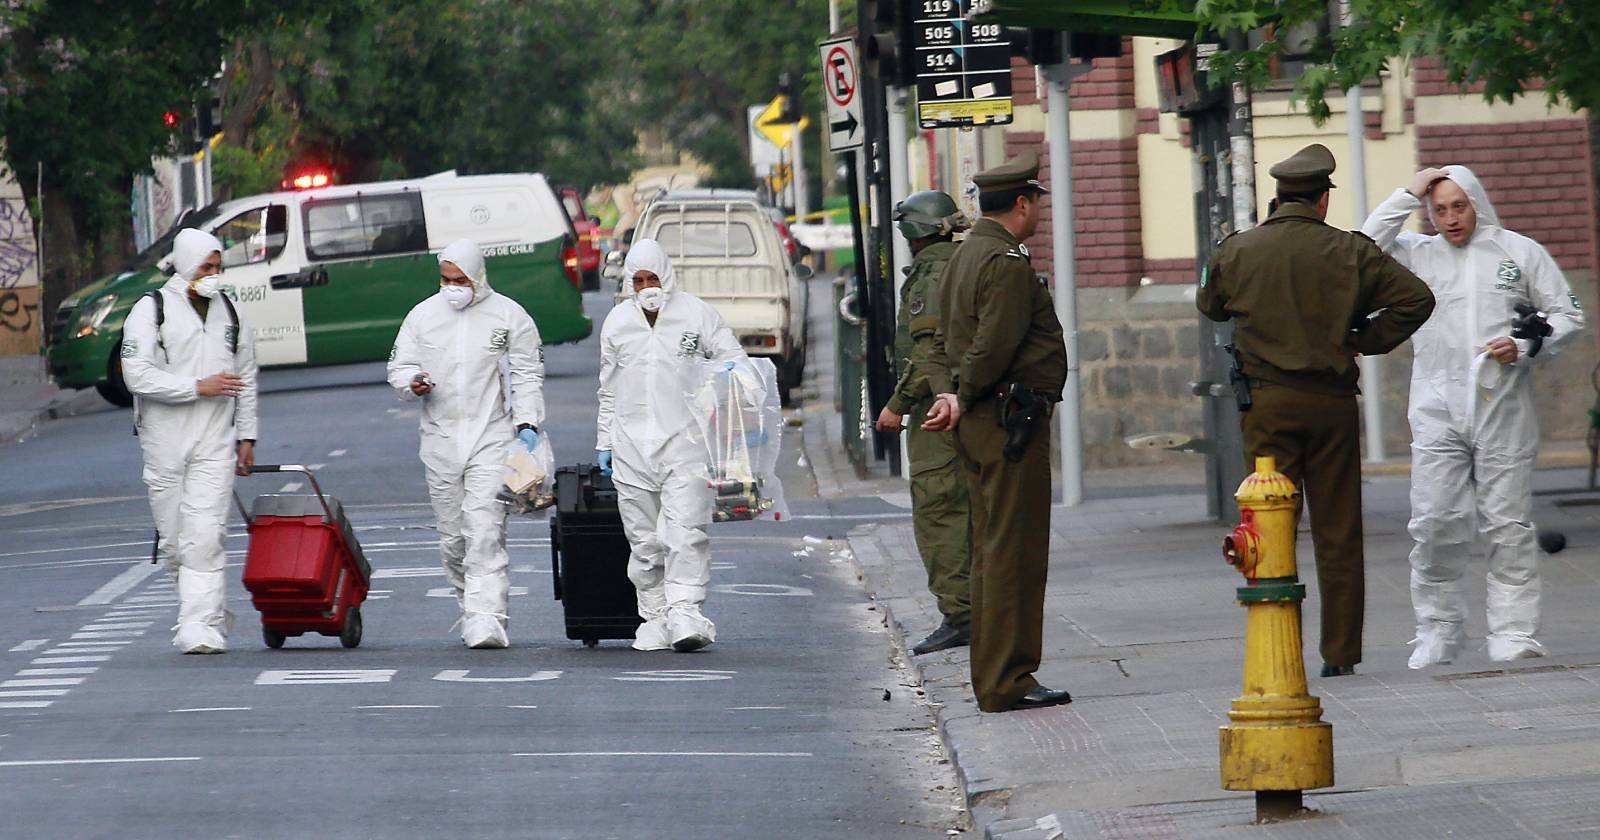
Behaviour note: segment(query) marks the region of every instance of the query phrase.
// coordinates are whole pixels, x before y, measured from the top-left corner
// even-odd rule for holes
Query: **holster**
[[[996,391],[1000,402],[999,422],[1006,432],[1006,439],[1002,450],[1005,459],[1014,463],[1021,461],[1032,437],[1043,425],[1048,413],[1049,401],[1017,382],[1002,384]]]
[[[1235,345],[1230,344],[1222,348],[1229,354],[1231,361],[1228,374],[1229,383],[1235,397],[1238,410],[1242,413],[1249,411],[1253,404],[1249,378],[1244,374],[1238,351]]]

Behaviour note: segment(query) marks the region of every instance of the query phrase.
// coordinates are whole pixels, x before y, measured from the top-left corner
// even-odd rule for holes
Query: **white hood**
[[[634,242],[628,251],[623,270],[623,280],[631,296],[637,296],[632,287],[633,276],[640,270],[649,270],[658,277],[665,295],[670,298],[675,288],[675,277],[670,259],[658,242],[651,239],[644,239]]]
[[[175,238],[171,257],[174,272],[178,279],[186,283],[192,279],[211,253],[223,251],[221,242],[214,235],[198,229],[187,228],[180,231]]]
[[[472,281],[474,293],[472,301],[469,306],[486,299],[493,291],[488,282],[486,266],[479,246],[475,241],[463,238],[453,242],[442,250],[438,255],[438,260],[441,266],[447,262],[453,264]]]
[[[1465,166],[1457,165],[1449,165],[1442,168],[1448,175],[1448,180],[1452,181],[1464,191],[1474,207],[1477,227],[1474,233],[1474,239],[1481,233],[1492,236],[1494,231],[1486,231],[1485,228],[1500,228],[1500,220],[1481,183],[1475,174]],[[1430,221],[1436,229],[1440,228],[1433,216],[1431,202],[1425,202]]]

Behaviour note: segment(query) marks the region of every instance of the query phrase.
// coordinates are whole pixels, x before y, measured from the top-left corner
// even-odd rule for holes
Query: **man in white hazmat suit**
[[[413,308],[401,325],[388,365],[388,381],[404,400],[421,400],[420,454],[439,533],[443,567],[462,609],[461,639],[470,648],[505,648],[508,644],[509,558],[505,544],[507,508],[496,499],[513,446],[520,444],[532,451],[538,442],[545,411],[542,389],[544,366],[541,341],[535,322],[519,304],[489,287],[484,259],[477,244],[463,238],[440,252],[440,290]]]
[[[1479,180],[1464,166],[1419,171],[1409,189],[1400,189],[1374,211],[1362,231],[1426,282],[1438,301],[1431,318],[1412,338],[1415,353],[1408,414],[1413,436],[1411,591],[1418,626],[1410,668],[1452,661],[1463,642],[1466,607],[1462,577],[1478,532],[1486,538],[1488,552],[1487,607],[1489,656],[1497,662],[1545,654],[1538,640],[1540,587],[1536,535],[1531,516],[1531,477],[1539,441],[1530,366],[1552,356],[1584,327],[1579,304],[1551,254],[1533,240],[1503,228]],[[1425,236],[1401,230],[1412,212],[1425,206],[1438,234]],[[1529,325],[1529,308],[1547,317],[1549,332]]]
[[[708,483],[708,449],[697,428],[691,408],[691,393],[702,383],[711,362],[749,365],[736,337],[713,306],[677,288],[671,262],[657,241],[647,239],[634,242],[624,264],[624,281],[632,284],[633,294],[611,310],[602,327],[596,457],[616,483],[622,522],[631,547],[629,576],[636,589],[639,615],[643,620],[632,647],[641,650],[695,651],[715,641],[715,625],[701,613],[711,568],[708,530],[713,514],[713,496]]]
[[[143,455],[143,473],[159,535],[158,549],[168,569],[176,574],[180,605],[173,644],[186,654],[224,653],[232,616],[226,609],[224,535],[235,473],[246,474],[254,462],[254,445],[257,435],[257,368],[250,331],[226,296],[219,296],[222,245],[211,233],[185,228],[175,237],[172,259],[174,274],[163,287],[136,302],[125,321],[120,358],[125,383],[135,398],[135,422]]]

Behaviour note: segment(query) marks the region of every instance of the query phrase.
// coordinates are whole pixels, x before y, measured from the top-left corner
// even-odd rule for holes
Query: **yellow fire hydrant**
[[[1257,790],[1257,821],[1293,815],[1302,809],[1302,790],[1330,787],[1334,782],[1331,724],[1321,721],[1321,702],[1308,693],[1301,644],[1301,604],[1306,592],[1297,575],[1295,537],[1299,492],[1269,456],[1256,458],[1256,472],[1246,478],[1236,493],[1242,523],[1224,540],[1224,555],[1247,579],[1247,585],[1237,590],[1237,599],[1247,610],[1242,696],[1233,701],[1229,724],[1220,728],[1221,779],[1224,790]]]

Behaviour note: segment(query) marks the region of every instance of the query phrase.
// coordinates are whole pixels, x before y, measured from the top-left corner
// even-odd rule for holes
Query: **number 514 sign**
[[[966,16],[974,0],[912,0],[911,46],[913,51],[919,122],[923,128],[953,127],[1010,123],[1012,119],[1010,41],[1004,28],[998,24],[970,22]]]

